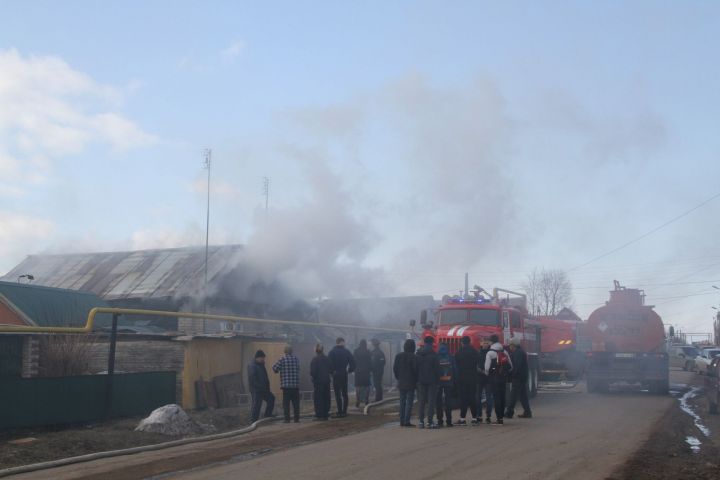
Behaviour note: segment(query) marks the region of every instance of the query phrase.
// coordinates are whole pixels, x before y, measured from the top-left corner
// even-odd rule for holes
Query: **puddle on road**
[[[184,470],[181,470],[159,474],[144,478],[143,480],[163,480],[175,477],[181,474],[185,474],[195,472],[199,472],[213,467],[246,461],[272,452],[273,448],[266,448],[238,455],[224,461],[216,462],[205,465],[201,465],[196,467]]]
[[[685,441],[690,447],[690,448],[693,453],[699,453],[700,451],[700,445],[702,444],[699,439],[693,436],[687,436]]]
[[[710,430],[702,423],[702,419],[694,410],[689,404],[689,400],[695,398],[701,389],[698,387],[693,387],[686,392],[683,396],[679,398],[680,408],[687,414],[693,418],[695,426],[707,437],[711,436],[710,435]]]

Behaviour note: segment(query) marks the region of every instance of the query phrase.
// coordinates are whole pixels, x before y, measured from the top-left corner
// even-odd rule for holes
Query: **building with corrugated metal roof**
[[[175,311],[186,311],[235,314],[257,317],[317,321],[314,309],[309,305],[295,298],[276,282],[265,283],[242,265],[242,245],[222,245],[208,247],[207,288],[205,282],[205,247],[190,247],[119,252],[30,255],[4,276],[0,280],[15,281],[22,275],[31,274],[36,285],[92,292],[113,306],[120,307]],[[186,333],[210,333],[222,330],[221,322],[207,322],[168,318],[134,316],[128,319],[136,325],[161,327],[167,331],[180,331]]]

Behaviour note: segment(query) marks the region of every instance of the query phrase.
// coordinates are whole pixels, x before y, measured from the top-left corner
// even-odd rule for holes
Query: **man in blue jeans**
[[[393,368],[393,372],[397,382],[398,389],[400,393],[400,427],[413,427],[414,425],[410,422],[416,387],[418,379],[417,374],[417,358],[415,354],[416,345],[414,340],[409,339],[404,342],[403,352],[397,354],[394,360]]]
[[[271,393],[269,380],[265,365],[266,356],[262,350],[258,350],[255,354],[253,363],[248,366],[248,385],[252,398],[251,423],[258,421],[263,401],[266,403],[265,417],[272,417],[275,400],[275,396]]]
[[[289,424],[290,420],[290,403],[293,407],[293,416],[295,424],[299,422],[300,407],[299,384],[299,359],[293,354],[293,350],[291,346],[287,345],[284,350],[284,355],[273,365],[272,370],[276,373],[280,373],[281,388],[283,392],[283,400],[284,422]]]

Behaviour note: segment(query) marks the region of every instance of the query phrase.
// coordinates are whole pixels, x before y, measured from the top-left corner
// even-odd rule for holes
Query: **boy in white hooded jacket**
[[[492,343],[490,350],[486,356],[484,368],[490,379],[492,387],[494,402],[494,408],[496,415],[496,424],[502,425],[505,407],[505,396],[508,373],[512,370],[512,363],[509,354],[499,342],[499,336],[493,335],[489,338]]]

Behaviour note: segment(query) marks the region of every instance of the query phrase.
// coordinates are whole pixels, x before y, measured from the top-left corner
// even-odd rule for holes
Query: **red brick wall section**
[[[0,300],[0,324],[9,325],[25,325],[25,323],[20,316],[11,309]]]

